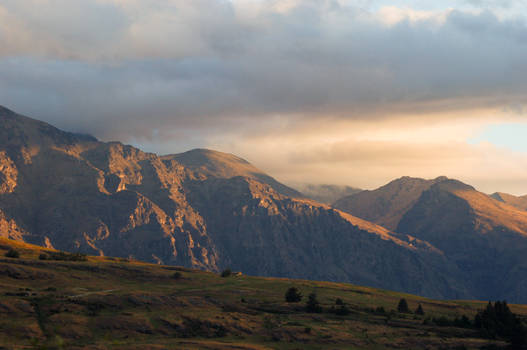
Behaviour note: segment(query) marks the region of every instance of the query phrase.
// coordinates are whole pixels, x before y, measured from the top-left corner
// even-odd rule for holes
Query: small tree
[[[308,299],[306,303],[306,311],[312,313],[321,313],[322,311],[322,307],[321,307],[319,302],[317,299],[316,293],[311,293],[308,297]]]
[[[403,313],[409,313],[410,311],[408,305],[408,304],[405,298],[404,298],[400,299],[400,300],[397,308],[398,312]]]
[[[5,256],[11,258],[19,258],[20,256],[19,252],[16,250],[11,248],[8,252],[5,253]]]
[[[302,295],[296,287],[290,287],[286,292],[285,294],[285,298],[286,302],[291,303],[293,303],[300,302],[303,296]]]
[[[375,309],[375,313],[377,314],[381,314],[382,315],[386,314],[386,312],[383,306],[379,306]]]
[[[227,268],[228,269],[223,270],[221,274],[221,277],[227,277],[231,276],[232,272],[231,269]]]
[[[350,314],[351,312],[351,310],[344,304],[340,304],[335,310],[335,314],[341,316],[345,316]]]
[[[342,299],[341,298],[337,298],[335,302],[336,305],[344,305],[344,303]]]
[[[172,275],[172,278],[177,280],[182,278],[182,276],[181,272],[178,271],[176,272]]]
[[[415,311],[415,314],[418,315],[424,315],[424,311],[421,304],[420,303]]]

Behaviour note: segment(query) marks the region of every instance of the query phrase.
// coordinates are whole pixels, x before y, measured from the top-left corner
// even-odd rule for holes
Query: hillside
[[[12,349],[42,348],[55,349],[238,349],[253,350],[276,349],[386,349],[391,348],[426,349],[478,349],[488,344],[505,345],[502,339],[492,340],[482,338],[481,332],[462,324],[445,326],[447,321],[466,315],[470,320],[487,303],[464,301],[439,301],[411,295],[347,284],[253,277],[242,275],[222,277],[212,273],[172,266],[154,265],[126,259],[105,257],[79,257],[81,261],[49,260],[56,251],[0,238],[0,323],[0,345]],[[294,285],[305,295],[316,292],[323,313],[308,313],[305,308],[305,299],[299,303],[285,303],[284,292]],[[425,315],[396,312],[400,298],[405,298],[412,312],[421,303]],[[511,311],[527,317],[527,306],[511,305]],[[338,297],[348,311],[338,315],[330,310],[343,308],[335,303]],[[12,248],[21,254],[19,258],[3,257]],[[37,258],[42,254],[48,258],[44,260]]]
[[[200,149],[174,155],[160,156],[117,142],[104,143],[89,137],[61,131],[45,123],[2,109],[0,113],[0,182],[0,235],[6,237],[61,250],[139,259],[144,261],[218,271],[228,267],[253,275],[302,278],[357,283],[441,298],[471,298],[458,268],[433,246],[408,235],[398,234],[306,198],[262,172],[244,160],[233,155]]]

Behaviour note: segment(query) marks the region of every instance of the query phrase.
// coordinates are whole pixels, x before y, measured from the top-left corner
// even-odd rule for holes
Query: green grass
[[[0,238],[0,344],[9,349],[252,349],[382,349],[396,347],[407,349],[446,349],[463,344],[474,350],[489,342],[472,330],[423,324],[424,318],[445,316],[451,318],[465,314],[471,318],[487,303],[474,301],[439,301],[406,294],[348,284],[245,276],[233,276],[226,278],[207,272],[104,257],[88,257],[87,261],[54,261],[37,259],[40,253],[46,249]],[[334,304],[337,298],[341,298],[352,311],[348,316],[337,316],[331,313],[309,314],[303,310],[304,303],[289,304],[284,301],[284,293],[290,286],[296,286],[305,297],[315,291],[325,311]],[[404,297],[413,311],[420,302],[426,312],[423,318],[394,312],[399,300]],[[510,305],[514,312],[527,316],[527,305]],[[20,252],[20,258],[5,258],[4,253],[12,247]],[[382,305],[390,315],[378,315],[369,310]],[[175,271],[181,272],[181,279],[172,278]]]

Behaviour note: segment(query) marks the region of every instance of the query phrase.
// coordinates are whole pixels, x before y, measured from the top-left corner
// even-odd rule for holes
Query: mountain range
[[[0,236],[62,250],[92,254],[134,258],[145,261],[219,271],[227,267],[253,275],[349,282],[438,298],[463,299],[506,299],[516,302],[527,302],[527,267],[521,258],[527,247],[527,212],[521,208],[521,203],[503,195],[488,196],[461,182],[443,177],[427,180],[404,177],[373,191],[362,191],[340,199],[331,206],[312,199],[312,194],[304,194],[281,183],[237,156],[205,149],[196,149],[184,153],[160,156],[117,142],[102,142],[91,136],[62,131],[48,124],[18,114],[0,106]]]

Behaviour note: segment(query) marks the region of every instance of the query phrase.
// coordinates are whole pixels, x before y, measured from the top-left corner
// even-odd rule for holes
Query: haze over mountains
[[[45,123],[21,116],[5,108],[0,108],[0,235],[58,249],[104,255],[131,257],[148,261],[194,267],[216,271],[229,267],[249,274],[350,282],[441,298],[506,299],[517,302],[527,302],[527,267],[521,258],[527,247],[527,212],[478,192],[470,186],[442,177],[432,180],[401,178],[375,191],[364,191],[338,200],[334,208],[317,202],[279,182],[235,155],[200,149],[161,157],[118,142],[100,143],[93,137],[61,131]]]
[[[342,198],[362,191],[363,190],[354,187],[343,185],[319,184],[309,184],[304,183],[300,184],[292,184],[291,186],[295,188],[305,196],[312,199],[325,204],[332,204],[338,200]]]

